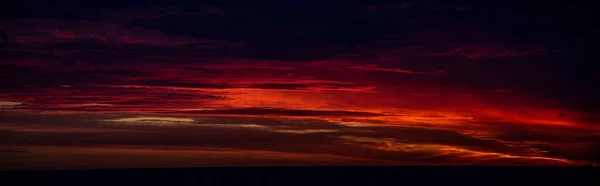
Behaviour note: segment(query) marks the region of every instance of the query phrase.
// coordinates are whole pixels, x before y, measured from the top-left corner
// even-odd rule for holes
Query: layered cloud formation
[[[297,4],[240,5],[236,4],[205,4],[158,6],[140,3],[139,7],[90,7],[85,5],[39,10],[35,7],[2,19],[0,51],[0,125],[2,168],[29,168],[39,166],[67,167],[82,164],[98,167],[284,165],[421,164],[569,165],[598,161],[599,121],[595,90],[589,85],[597,80],[583,55],[579,44],[585,40],[574,34],[557,30],[569,16],[542,16],[546,12],[526,12],[518,8],[504,9],[496,4],[413,2],[369,4],[324,4],[317,6],[308,1]],[[119,164],[78,160],[74,163],[58,163],[64,158],[83,156],[93,152],[120,162],[133,156],[144,156],[143,161]],[[167,159],[183,159],[169,165]],[[245,157],[244,153],[252,154],[256,159]],[[43,157],[53,157],[46,161],[36,160]],[[214,156],[224,156],[212,163]]]

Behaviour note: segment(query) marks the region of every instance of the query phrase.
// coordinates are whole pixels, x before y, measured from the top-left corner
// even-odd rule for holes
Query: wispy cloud
[[[6,109],[9,108],[18,108],[22,106],[24,106],[24,104],[20,102],[4,101],[0,101],[0,108]]]
[[[552,161],[565,164],[571,164],[575,162],[566,159],[537,156],[529,156],[515,155],[493,152],[485,152],[466,149],[453,146],[440,145],[436,144],[416,144],[402,143],[393,138],[373,138],[367,137],[345,136],[340,136],[339,138],[348,142],[362,143],[366,147],[386,151],[402,152],[405,153],[424,152],[435,153],[432,155],[418,158],[422,161],[429,159],[447,157],[449,162],[456,161],[451,158],[458,158],[455,160],[466,159],[472,159],[473,164],[478,164],[475,162],[479,161],[503,159],[520,159],[529,160]]]
[[[516,90],[512,89],[494,89],[490,90],[483,90],[480,92],[491,93],[507,93],[516,92]]]
[[[327,133],[331,133],[340,132],[339,130],[335,129],[316,129],[294,128],[277,128],[265,125],[251,124],[198,124],[195,126],[200,127],[222,128],[227,129],[227,128],[234,129],[252,129],[273,132],[278,133],[301,134],[308,134]],[[295,126],[290,126],[293,127],[297,127]]]
[[[233,124],[203,123],[199,122],[192,118],[174,117],[157,117],[139,116],[137,117],[130,117],[111,119],[102,120],[102,121],[115,124],[122,125],[145,125],[154,126],[177,127],[185,126],[202,127],[225,129],[236,129],[249,130],[249,129],[273,132],[278,133],[301,134],[306,134],[329,133],[340,132],[336,129],[325,129],[303,128],[279,128],[271,126],[266,125],[254,124]]]
[[[114,106],[114,104],[98,103],[82,103],[80,104],[66,104],[58,105],[55,107],[62,108],[72,108],[89,107],[110,107]]]
[[[355,66],[349,67],[347,68],[356,70],[373,71],[392,72],[400,73],[411,74],[432,74],[443,73],[443,71],[429,72],[421,72],[413,71],[397,68],[383,68],[373,64],[368,64],[370,65]]]
[[[193,123],[195,119],[188,118],[166,117],[145,117],[142,116],[138,117],[130,117],[126,118],[108,119],[103,121],[119,124],[130,125],[147,125],[168,126],[172,126],[189,125]]]
[[[36,133],[54,133],[58,134],[63,133],[140,133],[142,132],[147,133],[150,131],[145,131],[130,129],[119,129],[95,128],[87,127],[89,128],[79,127],[72,127],[50,126],[24,126],[5,124],[0,124],[0,130],[11,131],[15,132]]]

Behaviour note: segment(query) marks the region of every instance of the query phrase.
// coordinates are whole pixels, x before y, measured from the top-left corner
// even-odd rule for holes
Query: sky
[[[595,36],[587,27],[591,16],[585,5],[547,2],[541,4],[518,1],[373,1],[369,3],[350,1],[335,2],[307,1],[256,2],[246,1],[187,1],[149,2],[136,0],[116,3],[103,1],[29,1],[4,5],[0,19],[0,169],[125,168],[160,167],[336,165],[575,165],[594,163],[600,161],[600,103],[594,95],[600,95],[594,82],[599,82],[591,52],[586,46]]]

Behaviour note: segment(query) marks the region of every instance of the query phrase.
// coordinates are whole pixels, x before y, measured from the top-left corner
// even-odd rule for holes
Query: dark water
[[[422,185],[561,185],[598,185],[600,178],[600,168],[596,167],[490,167],[468,166],[401,166],[399,167],[272,167],[180,168],[130,169],[100,169],[19,171],[10,171],[0,172],[0,185],[140,185],[283,185]]]

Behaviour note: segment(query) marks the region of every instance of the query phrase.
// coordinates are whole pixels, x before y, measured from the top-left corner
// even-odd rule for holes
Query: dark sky
[[[22,1],[5,3],[0,10],[0,137],[0,169],[23,169],[39,167],[65,168],[70,166],[115,167],[198,166],[397,164],[479,164],[502,165],[538,164],[559,165],[598,160],[600,109],[597,68],[592,42],[596,39],[590,5],[564,2],[502,1],[311,1],[126,1]],[[92,157],[110,159],[102,162]]]

